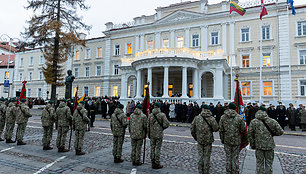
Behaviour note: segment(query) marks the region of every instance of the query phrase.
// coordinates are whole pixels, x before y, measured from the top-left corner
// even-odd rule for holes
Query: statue
[[[72,74],[72,71],[70,70],[67,71],[68,76],[65,77],[65,83],[66,87],[65,94],[65,99],[71,99],[72,93],[72,82],[73,82],[75,78]]]

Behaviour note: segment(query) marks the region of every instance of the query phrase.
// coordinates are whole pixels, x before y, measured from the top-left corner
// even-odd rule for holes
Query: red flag
[[[261,0],[261,9],[260,18],[262,21],[262,17],[266,15],[268,15],[268,13],[264,5],[264,4],[263,0]]]
[[[77,97],[79,96],[77,96],[78,86],[75,94],[75,95],[73,108],[73,112],[72,115],[77,107],[78,101]]]
[[[145,89],[146,89],[146,93],[145,98],[142,104],[143,112],[148,118],[149,113],[150,101],[149,84]]]
[[[25,84],[28,82],[26,81],[21,82],[23,83],[22,89],[20,94],[19,101],[22,99],[26,99],[26,89]]]

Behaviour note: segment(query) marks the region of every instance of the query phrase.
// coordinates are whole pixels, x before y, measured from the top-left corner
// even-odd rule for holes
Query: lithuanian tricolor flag
[[[232,11],[234,11],[241,15],[242,17],[245,13],[247,11],[243,8],[239,6],[239,5],[232,1],[230,1],[230,13],[231,15]]]

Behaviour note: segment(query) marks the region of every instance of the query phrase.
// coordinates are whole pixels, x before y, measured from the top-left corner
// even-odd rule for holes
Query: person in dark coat
[[[210,103],[209,108],[210,106],[210,110],[211,112],[213,117],[215,117],[215,109],[213,103]]]
[[[102,116],[105,120],[107,113],[107,104],[104,99],[103,99],[101,103],[102,107]]]
[[[216,120],[219,125],[219,122],[221,118],[221,117],[224,113],[224,108],[221,104],[219,101],[215,108]]]
[[[187,115],[188,107],[185,101],[182,107],[183,108],[182,121],[182,122],[186,122],[187,120]]]
[[[276,110],[277,114],[277,120],[280,125],[281,125],[281,126],[283,130],[286,125],[287,125],[286,120],[287,114],[286,107],[280,103],[279,107],[278,105]]]
[[[187,110],[187,118],[186,122],[191,123],[193,116],[194,112],[193,111],[193,104],[191,103],[189,103]]]
[[[258,110],[258,106],[257,103],[253,103],[253,106],[249,108],[249,112],[247,120],[247,125],[249,125],[252,120],[255,119],[255,115]]]
[[[301,127],[299,128],[302,129],[301,126],[301,113],[303,109],[303,105],[301,104],[299,104],[299,108],[297,108],[297,115],[296,122],[296,126],[297,126]]]
[[[93,124],[95,122],[96,108],[96,103],[93,101],[92,100],[89,104],[89,108],[90,122],[90,127],[94,127]]]
[[[295,125],[296,127],[296,122],[297,112],[292,103],[291,104],[290,102],[289,107],[287,110],[287,114],[289,122],[289,127],[292,131],[296,131]]]
[[[272,106],[268,108],[267,113],[270,118],[277,120],[277,112],[274,105],[270,105]]]
[[[193,121],[194,117],[200,115],[201,111],[201,108],[199,106],[195,101],[194,103],[194,107],[193,108],[194,112],[193,117],[191,123]]]
[[[180,101],[176,104],[175,108],[175,112],[177,117],[177,121],[180,122],[182,121],[183,115],[183,106],[181,102]]]

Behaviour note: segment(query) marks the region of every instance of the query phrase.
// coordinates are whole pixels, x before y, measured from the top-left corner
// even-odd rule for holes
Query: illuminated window
[[[5,79],[9,79],[9,71],[5,71]]]
[[[163,39],[163,48],[169,48],[169,39]]]
[[[250,96],[250,88],[251,90],[250,86],[251,88],[250,82],[243,82],[241,83],[242,89],[242,95],[245,96]]]
[[[184,44],[184,38],[182,36],[178,36],[180,37],[177,37],[177,48],[183,48]]]
[[[30,57],[29,65],[33,65],[34,58],[32,57]]]
[[[246,29],[241,29],[241,40],[242,42],[246,42],[249,41],[249,28],[244,28]]]
[[[242,67],[244,68],[249,67],[249,63],[250,59],[249,61],[249,55],[242,55]]]
[[[300,64],[306,64],[306,50],[302,50],[301,52],[300,50]]]
[[[298,22],[298,36],[306,36],[306,21],[302,22]]]
[[[89,90],[88,86],[84,86],[83,91],[84,89],[84,93],[87,98]]]
[[[90,49],[86,49],[86,59],[90,59],[91,55],[91,50]]]
[[[147,42],[147,48],[148,50],[153,49],[153,42],[154,41],[150,40],[148,41]]]
[[[85,67],[85,77],[89,77],[90,75],[90,67]]]
[[[113,96],[116,96],[117,98],[118,94],[118,86],[113,86]]]
[[[73,95],[74,97],[77,91],[77,87],[74,87],[73,90]]]
[[[271,54],[269,53],[263,53],[263,65],[264,67],[268,67],[271,66]]]
[[[132,54],[132,44],[130,43],[128,43],[126,47],[127,51],[126,49],[126,54]]]
[[[270,38],[270,26],[263,26],[262,29],[262,40],[269,40]]]
[[[96,76],[101,76],[102,74],[102,66],[101,65],[97,65],[96,68]]]
[[[96,86],[95,91],[95,96],[98,97],[100,96],[100,86]]]
[[[263,81],[264,95],[265,96],[272,96],[272,81],[265,81],[264,83]]]
[[[193,36],[192,34],[192,47],[198,47],[199,45],[199,35],[198,34],[194,34]]]
[[[20,67],[23,67],[24,65],[24,59],[22,57],[20,60]]]
[[[188,88],[189,86],[189,94],[191,98],[193,95],[193,84],[189,84]]]
[[[148,86],[149,85],[144,85],[144,96],[146,96],[146,89]]]
[[[171,97],[172,97],[173,93],[173,85],[171,84],[169,85],[168,86],[168,96]]]
[[[76,51],[75,54],[75,60],[80,60],[80,51]]]
[[[115,45],[114,55],[117,56],[121,55],[120,54],[120,45],[116,44],[118,45]]]
[[[98,47],[97,50],[97,58],[102,58],[102,47]]]
[[[211,35],[211,45],[218,45],[219,44],[218,37],[218,32],[212,32]]]
[[[131,85],[128,85],[128,97],[131,97],[131,90],[130,92],[131,88]]]

